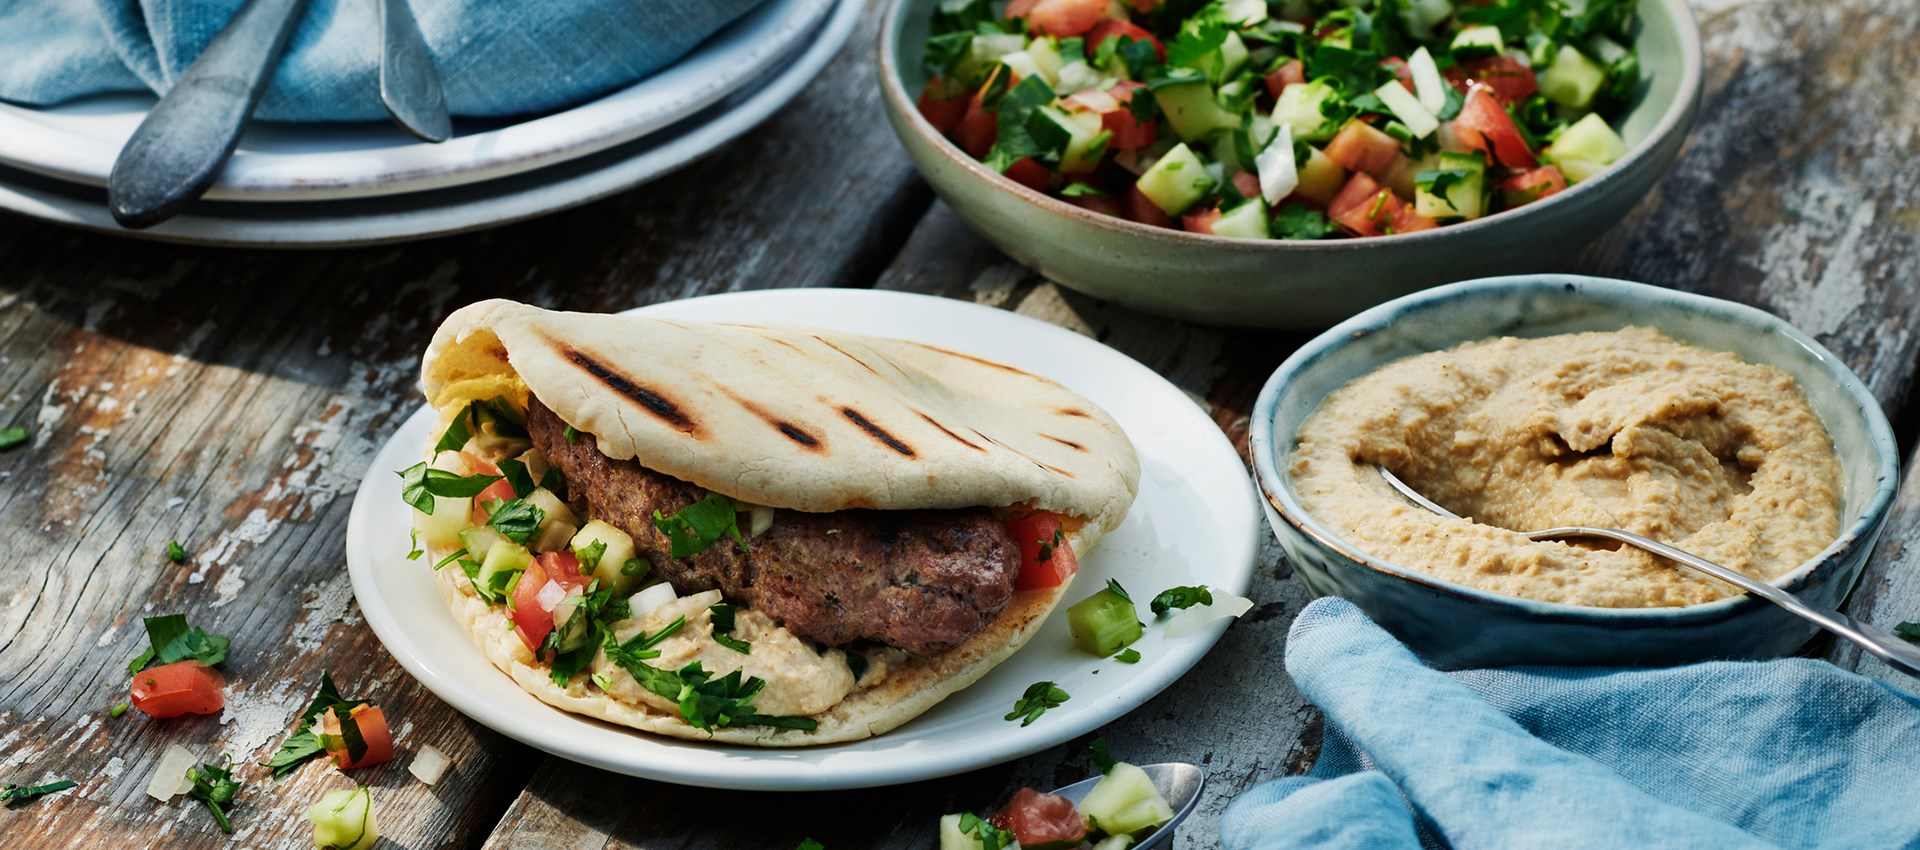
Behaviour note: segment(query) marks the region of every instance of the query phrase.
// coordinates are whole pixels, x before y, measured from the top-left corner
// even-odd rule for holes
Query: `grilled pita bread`
[[[1068,544],[1078,556],[1121,523],[1137,492],[1139,465],[1131,444],[1111,416],[1059,384],[1003,364],[923,344],[794,326],[698,323],[645,317],[555,312],[493,299],[457,310],[438,330],[424,358],[422,389],[446,423],[471,400],[503,396],[524,403],[530,392],[572,426],[593,434],[600,450],[741,501],[800,511],[1024,506],[1064,515]],[[561,688],[514,633],[512,625],[449,569],[437,576],[454,613],[489,659],[532,695],[561,709],[667,736],[760,746],[804,746],[861,739],[893,729],[977,680],[1031,639],[1070,586],[1021,592],[985,630],[948,653],[895,665],[878,684],[860,688],[822,715],[812,731],[750,726],[699,730],[675,714],[609,696],[583,673]]]

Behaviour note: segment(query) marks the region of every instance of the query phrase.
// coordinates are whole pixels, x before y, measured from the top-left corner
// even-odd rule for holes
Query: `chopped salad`
[[[1639,83],[1633,0],[1013,0],[941,0],[925,55],[930,80],[917,101],[920,114],[970,155],[1022,185],[1096,212],[1190,232],[1253,239],[1308,239],[1376,236],[1436,228],[1532,203],[1595,176],[1625,155],[1628,147],[1607,119],[1619,115]]]

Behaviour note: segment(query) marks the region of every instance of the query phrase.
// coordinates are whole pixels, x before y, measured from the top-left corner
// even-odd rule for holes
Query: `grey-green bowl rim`
[[[1416,232],[1358,239],[1310,240],[1250,240],[1157,227],[1087,210],[1026,187],[986,167],[936,130],[917,110],[915,94],[907,93],[892,49],[907,4],[926,0],[893,0],[877,36],[878,69],[883,97],[913,130],[933,143],[934,148],[975,176],[1044,211],[1138,237],[1286,253],[1347,252],[1385,241],[1409,245],[1469,238],[1475,233],[1583,199],[1619,174],[1634,168],[1688,121],[1702,98],[1704,56],[1696,16],[1684,0],[1657,0],[1679,24],[1677,34],[1682,54],[1682,80],[1675,99],[1646,137],[1623,158],[1605,169],[1600,175],[1537,202],[1474,220]]]
[[[1886,520],[1900,484],[1899,455],[1892,429],[1878,402],[1857,375],[1829,350],[1776,315],[1736,302],[1623,280],[1568,274],[1536,274],[1483,278],[1439,286],[1381,304],[1336,325],[1299,348],[1268,377],[1252,409],[1248,450],[1261,495],[1284,521],[1338,555],[1383,575],[1420,585],[1437,593],[1507,610],[1537,621],[1613,625],[1670,625],[1721,620],[1747,609],[1773,604],[1744,593],[1696,605],[1652,608],[1603,608],[1542,601],[1494,593],[1418,573],[1363,553],[1312,519],[1294,500],[1276,463],[1272,413],[1291,378],[1350,340],[1372,335],[1392,325],[1398,314],[1435,302],[1467,298],[1497,297],[1497,293],[1522,289],[1557,289],[1572,284],[1583,290],[1616,294],[1655,295],[1670,305],[1684,305],[1697,311],[1764,326],[1795,342],[1824,364],[1840,388],[1861,410],[1874,450],[1877,482],[1864,511],[1827,548],[1771,583],[1791,591],[1825,564],[1842,562],[1860,547],[1870,545]]]

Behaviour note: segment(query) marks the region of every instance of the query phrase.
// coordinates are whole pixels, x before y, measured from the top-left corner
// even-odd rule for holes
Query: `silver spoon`
[[[1587,526],[1566,526],[1521,533],[1531,541],[1571,537],[1594,537],[1608,539],[1633,546],[1719,579],[1769,601],[1844,638],[1848,639],[1902,673],[1920,678],[1920,649],[1889,632],[1842,613],[1811,605],[1791,593],[1663,543],[1622,530]],[[1375,465],[1386,482],[1411,501],[1434,513],[1454,519],[1462,518],[1427,499],[1385,468]]]
[[[452,131],[440,78],[407,0],[381,0],[382,49],[380,71],[380,92],[383,104],[394,122],[411,135],[423,141],[437,143],[447,140]]]
[[[1195,765],[1183,761],[1140,766],[1174,810],[1173,817],[1135,844],[1130,845],[1130,850],[1143,850],[1164,845],[1170,842],[1176,828],[1195,808],[1205,785],[1205,772]],[[1067,798],[1078,808],[1083,799],[1102,778],[1097,776],[1049,792]]]
[[[118,155],[109,176],[109,211],[122,226],[132,229],[146,228],[172,217],[210,187],[233,150],[301,16],[306,0],[249,0],[146,116]]]

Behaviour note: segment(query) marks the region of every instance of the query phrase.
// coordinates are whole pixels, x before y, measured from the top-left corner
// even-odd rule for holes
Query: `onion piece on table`
[[[147,794],[157,800],[165,802],[192,789],[192,782],[187,776],[187,770],[199,762],[193,753],[180,745],[170,745],[163,753],[156,765],[147,788]]]
[[[450,766],[450,761],[444,753],[431,745],[424,745],[409,763],[408,770],[412,775],[423,783],[432,786],[444,775]]]

